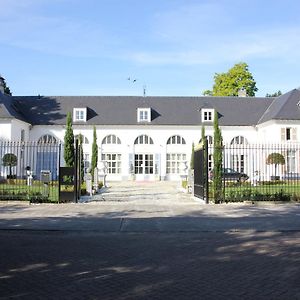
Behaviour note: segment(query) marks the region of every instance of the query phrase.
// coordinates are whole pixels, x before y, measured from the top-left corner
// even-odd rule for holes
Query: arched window
[[[58,143],[57,139],[53,136],[49,134],[47,134],[42,136],[41,136],[38,141],[39,144],[54,144]]]
[[[208,145],[212,145],[213,143],[213,137],[209,135],[207,136],[206,136],[208,143]],[[203,142],[202,141],[202,140],[201,138],[199,143]]]
[[[247,139],[242,136],[237,136],[232,139],[230,144],[233,145],[239,145],[248,144]]]
[[[83,145],[84,144],[89,144],[89,142],[88,138],[81,134],[82,136]],[[75,140],[78,139],[79,141],[79,134],[75,136]]]
[[[168,139],[167,144],[186,144],[185,139],[178,135],[173,135],[175,136],[172,136]]]
[[[153,142],[152,138],[146,135],[142,135],[138,136],[135,140],[134,144],[153,144]]]
[[[102,144],[121,144],[121,140],[115,135],[110,135],[106,136],[102,141]]]

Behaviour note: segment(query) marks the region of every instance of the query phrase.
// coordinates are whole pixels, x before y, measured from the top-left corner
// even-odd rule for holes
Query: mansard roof
[[[14,105],[14,101],[12,101],[12,97],[4,94],[3,95],[0,91],[0,119],[16,119],[27,122],[27,117],[26,119],[20,110]]]
[[[245,98],[237,97],[160,97],[150,96],[146,97],[130,96],[11,96],[4,95],[0,93],[0,118],[15,118],[36,125],[64,125],[66,122],[66,116],[67,112],[73,112],[73,108],[83,107],[87,107],[87,121],[83,124],[92,125],[145,125],[137,122],[137,108],[150,107],[152,120],[146,125],[201,125],[201,109],[206,108],[215,108],[219,115],[219,124],[225,126],[250,126],[260,124],[272,120],[300,120],[300,91],[295,89],[277,98],[250,97]]]
[[[262,117],[275,98],[246,97],[248,98],[230,97],[160,97],[150,96],[146,97],[130,96],[23,96],[13,96],[12,100],[17,108],[23,112],[29,122],[34,125],[64,125],[66,122],[66,116],[67,112],[73,112],[73,108],[80,107],[88,107],[87,125],[138,125],[137,118],[137,109],[143,107],[151,107],[151,111],[152,120],[150,125],[201,125],[201,108],[206,107],[210,107],[216,109],[220,117],[219,124],[229,126],[256,125]]]
[[[260,121],[260,123],[263,123],[270,120],[300,120],[300,92],[298,89],[294,89],[278,97],[274,98],[274,99],[271,104],[266,111]]]

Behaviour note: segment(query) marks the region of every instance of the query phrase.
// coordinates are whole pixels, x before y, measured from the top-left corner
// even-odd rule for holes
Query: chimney
[[[247,97],[247,93],[245,88],[241,88],[243,89],[239,89],[238,92],[238,97]]]
[[[4,91],[5,85],[5,81],[3,80],[5,80],[0,74],[0,91],[3,95],[5,92]]]

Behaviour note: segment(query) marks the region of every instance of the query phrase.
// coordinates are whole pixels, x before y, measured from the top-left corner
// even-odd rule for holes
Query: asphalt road
[[[237,232],[149,232],[130,233],[126,232],[60,231],[28,230],[13,230],[1,229],[0,234],[0,299],[152,299],[300,299],[300,231],[270,232],[260,232],[244,230]]]

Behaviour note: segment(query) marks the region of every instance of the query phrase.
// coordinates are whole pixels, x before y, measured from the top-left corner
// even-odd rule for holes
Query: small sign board
[[[41,170],[40,180],[45,184],[48,184],[51,180],[51,171],[49,170]]]

